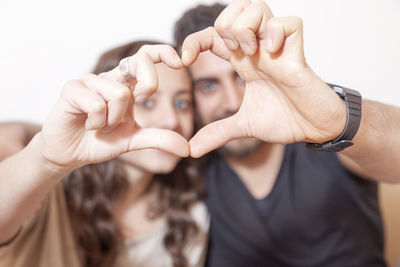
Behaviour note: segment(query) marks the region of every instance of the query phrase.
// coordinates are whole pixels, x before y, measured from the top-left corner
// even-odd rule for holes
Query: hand
[[[189,155],[189,145],[186,139],[173,131],[159,129],[141,128],[135,121],[135,116],[133,110],[134,99],[143,101],[155,91],[158,87],[157,73],[154,64],[162,62],[172,68],[179,68],[183,66],[181,61],[174,49],[166,45],[155,45],[153,46],[144,46],[134,55],[127,59],[129,73],[121,73],[121,68],[116,68],[109,72],[98,75],[89,74],[79,80],[69,81],[65,86],[57,103],[44,123],[40,138],[40,146],[44,158],[56,165],[74,169],[90,163],[95,163],[108,160],[130,151],[147,148],[155,148],[167,151],[183,157]],[[129,81],[123,77],[130,76]]]
[[[255,137],[267,142],[280,143],[291,143],[300,141],[315,142],[319,143],[333,139],[341,133],[344,127],[346,118],[345,104],[308,66],[305,60],[303,48],[303,31],[301,18],[293,17],[275,18],[266,3],[261,1],[238,0],[229,5],[220,15],[217,19],[214,26],[188,36],[183,43],[182,52],[182,62],[188,66],[193,63],[201,52],[209,50],[218,56],[229,61],[233,67],[246,82],[246,89],[243,101],[239,110],[236,114],[223,120],[217,121],[205,126],[190,140],[191,156],[198,157],[234,139],[246,137]]]

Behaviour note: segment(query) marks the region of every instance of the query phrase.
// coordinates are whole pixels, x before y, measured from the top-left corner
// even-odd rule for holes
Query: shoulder
[[[11,262],[19,264],[5,264],[5,266],[30,266],[32,262],[37,262],[41,265],[49,261],[53,262],[55,266],[78,266],[79,260],[77,252],[75,248],[75,241],[71,227],[66,205],[63,186],[60,182],[49,192],[36,212],[23,225],[21,230],[15,238],[6,246],[0,248],[0,264]],[[59,255],[65,255],[65,257],[59,257]]]

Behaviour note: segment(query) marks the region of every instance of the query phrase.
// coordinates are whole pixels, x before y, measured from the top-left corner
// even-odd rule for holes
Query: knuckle
[[[190,35],[186,37],[183,43],[183,47],[189,47],[187,46],[191,47],[194,42],[195,44],[196,40],[196,36],[198,35],[194,34],[190,34]]]
[[[136,55],[135,53],[135,58],[138,63],[142,62],[142,61],[147,59],[151,57],[150,56],[148,53],[150,51],[146,50],[140,50],[142,51],[138,51]]]
[[[169,45],[165,45],[165,48],[166,52],[173,54],[176,53],[175,49]]]
[[[235,22],[232,26],[232,31],[235,35],[239,35],[248,30],[246,26],[247,25],[243,25],[245,24],[239,22]]]
[[[263,10],[270,8],[269,7],[265,1],[261,0],[258,0],[254,2],[253,5],[257,7],[255,8],[261,8]]]
[[[303,28],[303,19],[299,17],[295,17],[293,18],[295,22],[295,23],[300,29]]]
[[[169,57],[171,55],[175,54],[176,53],[174,48],[173,48],[169,45],[160,45],[160,46],[158,50],[161,58],[162,56],[162,58]]]
[[[89,73],[87,74],[85,74],[82,78],[83,81],[87,81],[88,80],[93,79],[98,76],[94,75],[96,74]]]
[[[278,18],[271,18],[267,23],[268,27],[271,28],[276,28],[281,26],[281,23]]]
[[[76,89],[80,84],[81,83],[77,80],[71,80],[67,82],[66,82],[62,90],[62,94],[65,94],[75,91]]]
[[[89,110],[89,113],[103,113],[107,108],[105,102],[101,101],[97,101],[93,102]]]
[[[229,31],[231,27],[231,22],[230,24],[227,20],[223,19],[219,19],[221,20],[217,20],[214,25],[215,29],[218,33],[222,33],[227,32]]]
[[[130,92],[128,88],[124,86],[119,86],[115,92],[115,98],[118,100],[125,100],[129,99],[131,93]]]
[[[210,33],[211,33],[211,34],[215,32],[215,28],[211,26],[207,27],[205,30],[205,32]],[[202,32],[197,33],[200,35],[201,33]]]
[[[144,52],[149,51],[152,47],[152,45],[147,44],[143,44],[145,45],[142,45],[140,49],[139,48],[138,53],[140,52]]]
[[[196,32],[189,35],[185,38],[184,42],[185,46],[187,44],[191,44],[195,42],[200,39],[201,36],[205,33],[206,33],[210,32],[213,27],[209,27],[199,32]]]

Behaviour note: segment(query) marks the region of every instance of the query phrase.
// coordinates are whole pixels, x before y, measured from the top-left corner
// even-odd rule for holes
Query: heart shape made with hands
[[[264,1],[238,0],[229,5],[217,19],[214,26],[188,36],[182,45],[182,60],[171,46],[163,45],[145,45],[134,55],[124,62],[130,76],[120,74],[125,70],[118,68],[99,75],[88,75],[79,80],[67,83],[58,102],[44,123],[41,135],[43,154],[47,159],[60,165],[76,167],[108,160],[130,151],[147,148],[157,148],[184,157],[189,156],[198,157],[225,144],[231,140],[239,138],[253,137],[269,142],[285,144],[300,141],[319,143],[330,140],[342,133],[345,123],[345,104],[308,66],[304,58],[302,24],[301,20],[295,17],[275,18]],[[229,61],[246,83],[246,89],[242,103],[237,113],[230,117],[210,123],[198,131],[189,142],[178,133],[165,129],[142,128],[136,123],[132,104],[143,101],[158,89],[158,79],[154,64],[162,62],[172,68],[178,69],[184,65],[190,66],[202,52],[208,50],[219,57]],[[126,83],[125,78],[134,79],[134,83]]]
[[[339,135],[343,130],[345,123],[345,103],[310,69],[305,60],[303,48],[303,29],[302,20],[297,17],[274,18],[269,8],[264,1],[257,1],[253,2],[242,0],[234,2],[223,11],[217,19],[214,26],[190,35],[185,40],[182,46],[182,62],[188,67],[196,60],[200,53],[209,50],[215,55],[230,62],[235,70],[246,83],[246,89],[242,103],[237,113],[232,116],[209,124],[200,129],[190,141],[191,157],[198,157],[225,144],[230,141],[239,138],[254,137],[267,142],[286,144],[300,141],[320,143],[330,140]]]
[[[62,91],[59,99],[45,121],[40,136],[41,152],[45,159],[59,166],[75,169],[88,164],[102,162],[116,157],[127,152],[148,148],[160,149],[184,157],[190,156],[189,142],[183,137],[170,129],[150,128],[143,128],[136,121],[134,111],[134,102],[140,102],[157,90],[158,86],[158,79],[155,64],[161,62],[174,69],[182,68],[181,59],[173,48],[167,45],[142,46],[136,54],[123,61],[131,76],[123,75],[125,71],[119,67],[99,75],[89,74],[80,79],[67,82]],[[128,77],[132,81],[126,81]]]

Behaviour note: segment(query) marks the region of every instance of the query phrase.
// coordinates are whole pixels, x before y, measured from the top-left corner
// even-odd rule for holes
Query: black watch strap
[[[340,136],[335,139],[321,144],[311,143],[307,143],[307,147],[309,147],[315,150],[320,151],[337,152],[342,150],[354,144],[351,140],[353,139],[357,132],[359,128],[361,120],[361,112],[362,98],[359,92],[355,90],[332,84],[327,84],[345,101],[346,105],[346,111],[347,115],[346,124],[344,129]]]

